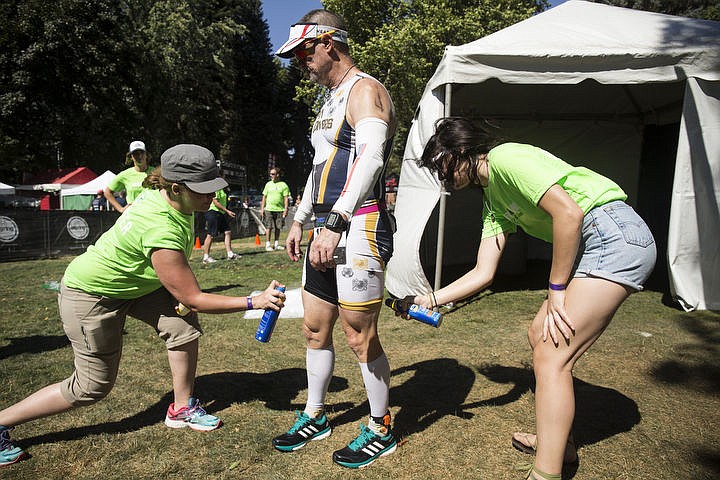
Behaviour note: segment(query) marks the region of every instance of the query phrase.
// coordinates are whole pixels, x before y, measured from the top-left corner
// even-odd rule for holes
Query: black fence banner
[[[120,214],[112,211],[86,211],[52,210],[46,211],[19,209],[0,209],[0,262],[8,261],[49,258],[65,255],[80,255],[115,223]],[[254,237],[259,228],[248,209],[241,209],[236,210],[236,218],[228,221],[232,234],[232,238]],[[195,232],[203,241],[206,235],[204,216],[201,212],[195,214]]]

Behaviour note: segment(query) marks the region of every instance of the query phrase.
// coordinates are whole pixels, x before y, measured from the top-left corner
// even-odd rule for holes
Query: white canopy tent
[[[398,223],[395,252],[388,266],[387,288],[393,295],[402,296],[430,291],[431,285],[423,271],[420,252],[437,249],[436,265],[473,264],[480,235],[481,192],[477,191],[452,192],[452,196],[443,195],[436,176],[414,164],[434,130],[435,120],[453,114],[492,121],[507,138],[539,145],[575,165],[585,165],[617,181],[629,195],[629,202],[641,212],[662,213],[654,231],[660,247],[658,264],[667,262],[671,293],[688,309],[720,309],[720,155],[720,23],[646,12],[573,0],[466,45],[447,47],[437,70],[426,86],[407,139],[395,210]],[[442,268],[436,269],[434,288],[439,287]],[[434,228],[441,232],[434,246]]]
[[[13,186],[0,182],[0,195],[11,195],[15,194],[15,189]]]
[[[93,197],[101,190],[105,189],[110,181],[117,175],[107,169],[103,174],[84,184],[61,190],[61,209],[68,209],[85,210],[89,207]]]

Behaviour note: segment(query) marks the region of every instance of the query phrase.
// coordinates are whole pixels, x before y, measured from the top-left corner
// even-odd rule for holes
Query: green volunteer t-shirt
[[[100,237],[95,244],[88,247],[87,251],[73,260],[66,270],[63,281],[69,287],[99,295],[123,299],[134,299],[147,294],[159,288],[161,284],[152,266],[150,255],[154,249],[161,248],[181,251],[189,258],[192,252],[194,235],[193,228],[193,215],[180,212],[172,207],[161,195],[160,191],[146,189],[138,196],[133,204],[119,217],[114,226]]]
[[[284,198],[290,195],[290,191],[288,185],[282,181],[275,182],[271,180],[264,186],[263,194],[266,198],[265,206],[265,210],[276,212],[284,211],[285,207]]]
[[[128,204],[134,201],[143,189],[142,184],[148,173],[137,171],[133,166],[121,172],[113,179],[108,183],[108,187],[111,191],[116,192],[124,190],[126,191],[126,200]]]
[[[583,167],[574,167],[546,151],[531,145],[512,143],[506,143],[493,148],[488,154],[490,169],[489,186],[484,188],[483,229],[482,237],[486,238],[505,232],[514,233],[519,225],[528,234],[552,243],[552,219],[546,212],[537,206],[541,198],[552,185],[559,184],[580,207],[585,214],[595,207],[616,200],[625,200],[628,196],[615,182],[593,171]]]
[[[215,199],[224,207],[228,206],[227,205],[227,194],[224,189],[220,189],[222,190],[218,190],[215,194]],[[212,202],[210,208],[210,210],[220,211],[218,212],[225,213],[221,209],[216,206],[214,202]]]

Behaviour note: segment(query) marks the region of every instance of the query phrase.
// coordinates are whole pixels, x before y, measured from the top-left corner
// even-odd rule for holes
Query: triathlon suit
[[[354,212],[336,250],[336,256],[345,246],[345,263],[336,260],[336,269],[321,272],[314,269],[306,256],[303,272],[303,286],[306,291],[326,301],[350,310],[369,310],[382,301],[384,293],[384,271],[393,249],[392,237],[394,230],[394,221],[385,208],[384,193],[384,172],[392,147],[392,138],[385,141],[383,152],[383,169],[379,172],[355,164],[358,156],[354,132],[346,118],[346,109],[351,89],[361,78],[373,78],[366,74],[359,73],[333,90],[318,115],[313,126],[311,139],[315,152],[312,170],[305,187],[303,200],[294,220],[304,223],[309,215],[309,203],[316,218],[316,228],[322,227],[325,218],[342,195],[348,181],[354,175],[364,175],[377,176],[371,190],[364,196],[365,200]]]

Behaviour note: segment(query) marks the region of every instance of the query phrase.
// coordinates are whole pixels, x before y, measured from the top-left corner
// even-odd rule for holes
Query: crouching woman
[[[167,149],[161,157],[161,166],[145,179],[145,190],[98,241],[70,263],[64,275],[59,292],[59,310],[65,332],[72,344],[75,370],[67,379],[45,387],[0,412],[0,465],[11,464],[25,457],[25,452],[11,441],[9,431],[19,424],[97,402],[106,396],[114,386],[121,357],[125,319],[128,314],[150,325],[166,345],[171,373],[174,400],[167,409],[165,424],[172,429],[186,427],[201,431],[213,430],[221,425],[220,419],[207,413],[194,396],[194,385],[198,355],[198,339],[202,333],[197,313],[230,313],[254,308],[279,310],[283,306],[284,294],[274,289],[279,283],[273,280],[264,292],[254,297],[237,297],[203,293],[187,261],[193,248],[193,215],[195,211],[207,211],[217,191],[228,184],[220,177],[213,153],[201,146],[184,144]]]

